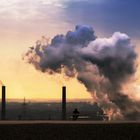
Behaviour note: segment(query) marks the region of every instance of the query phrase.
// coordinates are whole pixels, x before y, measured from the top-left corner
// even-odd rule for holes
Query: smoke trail
[[[0,79],[0,85],[3,86],[3,83]]]
[[[83,25],[85,26],[77,25],[74,31],[68,31],[66,35],[57,35],[52,39],[50,44],[48,43],[44,45],[40,42],[37,42],[35,46],[29,49],[29,50],[24,57],[27,61],[35,66],[35,68],[43,72],[48,72],[49,74],[58,73],[62,73],[62,68],[66,76],[71,77],[76,77],[82,83],[83,83],[92,96],[96,97],[98,101],[104,108],[106,112],[111,112],[114,119],[122,118],[127,119],[138,119],[139,114],[140,110],[140,107],[138,102],[130,99],[127,93],[123,93],[122,87],[125,83],[129,82],[130,78],[135,74],[136,68],[135,62],[137,57],[136,53],[129,37],[125,34],[118,32],[114,33],[111,38],[97,38],[92,27]]]

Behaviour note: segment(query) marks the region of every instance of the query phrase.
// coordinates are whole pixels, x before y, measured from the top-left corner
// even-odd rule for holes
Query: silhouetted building
[[[66,120],[66,87],[64,85],[62,88],[62,120]]]
[[[5,120],[6,118],[6,87],[4,86],[2,86],[2,94],[1,107],[1,120]]]
[[[76,107],[75,110],[73,112],[73,120],[77,120],[79,116],[80,113]]]

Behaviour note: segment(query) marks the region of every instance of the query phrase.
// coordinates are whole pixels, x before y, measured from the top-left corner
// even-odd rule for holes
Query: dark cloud
[[[61,73],[63,68],[66,76],[70,77],[77,76],[76,78],[82,83],[83,83],[89,92],[94,96],[95,91],[98,100],[104,107],[107,111],[110,105],[114,110],[119,110],[120,114],[122,114],[125,119],[130,119],[128,113],[132,116],[131,114],[135,111],[139,112],[139,104],[131,100],[128,95],[123,93],[122,89],[122,85],[124,85],[135,72],[136,67],[135,66],[135,61],[137,56],[133,46],[130,39],[128,35],[118,32],[114,33],[111,38],[96,38],[93,28],[89,26],[81,26],[76,26],[75,31],[69,31],[64,35],[56,35],[52,40],[50,44],[42,45],[41,43],[37,43],[34,48],[29,50],[25,55],[25,59],[27,59],[29,63],[33,64],[37,69],[51,74],[56,73]],[[127,109],[130,108],[130,110]]]
[[[68,31],[66,35],[67,36],[61,35],[56,35],[52,40],[51,45],[55,46],[59,46],[60,44],[65,43],[76,45],[80,45],[84,46],[85,45],[96,38],[94,35],[94,33],[93,28],[89,26],[84,26],[78,25],[75,27],[75,31]]]
[[[120,84],[120,82],[124,82],[124,80],[128,78],[128,76],[134,73],[135,71],[135,65],[134,61],[136,60],[136,56],[137,56],[134,50],[134,46],[131,44],[130,39],[126,34],[121,34],[123,33],[115,32],[111,38],[106,38],[100,39],[102,38],[97,39],[89,44],[88,46],[82,49],[82,56],[85,60],[97,65],[101,73],[111,81],[111,83],[115,84]]]
[[[92,85],[96,85],[93,81],[95,81],[91,79],[95,77],[92,76],[92,69],[91,71],[91,75],[85,73],[85,76],[81,75],[79,80],[83,82],[90,92],[92,92],[92,90],[96,89],[100,90],[99,92],[104,92],[108,94],[109,100],[119,107],[119,108],[126,119],[130,119],[133,117],[128,118],[130,117],[128,116],[133,114],[136,117],[133,111],[135,110],[138,112],[140,111],[139,109],[140,105],[135,102],[134,102],[126,95],[123,94],[121,90],[121,86],[134,74],[136,69],[135,62],[137,56],[135,50],[134,52],[134,47],[131,43],[130,38],[125,34],[121,34],[123,33],[115,32],[111,38],[97,38],[96,40],[91,42],[87,47],[83,48],[79,51],[81,51],[80,54],[81,54],[83,59],[87,61],[92,63],[92,64],[97,66],[99,70],[99,73],[105,77],[108,81],[105,81],[99,80],[100,83],[96,86],[101,86],[101,88],[95,87]],[[129,113],[129,115],[127,114],[126,118],[125,113]],[[133,110],[129,111],[130,108]]]
[[[94,35],[94,31],[93,31],[92,27],[86,26],[77,25],[74,32],[73,31],[69,31],[66,36],[67,41],[69,44],[73,44],[78,45],[76,44],[81,44],[86,45],[84,44],[88,43],[96,38]]]

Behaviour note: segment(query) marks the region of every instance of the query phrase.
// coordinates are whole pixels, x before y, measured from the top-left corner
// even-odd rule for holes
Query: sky
[[[91,96],[86,90],[85,86],[77,81],[76,79],[66,79],[63,75],[59,75],[51,76],[46,73],[42,73],[38,71],[32,66],[22,60],[22,56],[26,51],[30,47],[35,44],[36,40],[40,39],[42,35],[43,36],[53,38],[54,35],[63,33],[64,35],[69,30],[73,30],[75,27],[75,25],[89,25],[93,27],[97,36],[103,37],[107,37],[111,36],[114,32],[119,31],[127,34],[131,37],[132,41],[135,45],[138,53],[139,53],[139,49],[140,27],[140,1],[136,0],[70,0],[5,0],[1,0],[0,3],[0,66],[1,64],[0,73],[0,79],[7,87],[7,97],[10,98],[24,98],[24,97],[32,99],[61,99],[61,87],[66,84],[68,92],[67,96],[70,99],[84,99],[91,98]],[[140,80],[138,80],[137,85],[137,89],[140,90]]]

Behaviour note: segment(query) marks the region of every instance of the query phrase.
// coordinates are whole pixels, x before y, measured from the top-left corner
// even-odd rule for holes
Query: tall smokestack
[[[1,104],[2,102],[1,109],[1,120],[5,120],[6,118],[6,87],[4,86],[2,86],[2,99]]]
[[[66,87],[64,85],[62,88],[62,120],[66,120]]]

